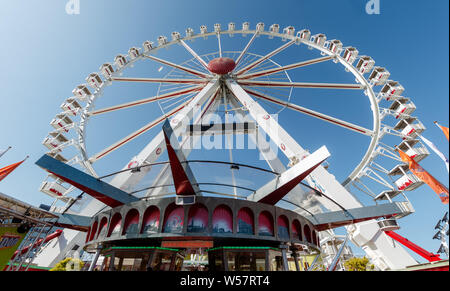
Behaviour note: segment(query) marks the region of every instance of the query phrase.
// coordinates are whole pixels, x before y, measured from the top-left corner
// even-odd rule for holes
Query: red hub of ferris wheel
[[[235,69],[236,65],[236,64],[234,60],[230,58],[224,57],[220,58],[216,58],[210,61],[208,65],[208,70],[213,73],[221,75],[224,75],[229,73]]]

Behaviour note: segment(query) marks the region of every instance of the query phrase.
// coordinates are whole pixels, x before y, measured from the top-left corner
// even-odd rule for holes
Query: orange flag
[[[449,129],[450,128],[439,125],[437,121],[433,122],[443,131],[447,139],[448,141],[449,139]]]
[[[1,181],[12,172],[26,160],[25,158],[23,161],[10,165],[1,169],[0,170],[0,181]]]
[[[416,176],[429,186],[437,193],[443,204],[449,204],[449,190],[442,184],[431,175],[416,162],[405,153],[401,150],[397,149],[403,162],[408,163],[410,171]]]

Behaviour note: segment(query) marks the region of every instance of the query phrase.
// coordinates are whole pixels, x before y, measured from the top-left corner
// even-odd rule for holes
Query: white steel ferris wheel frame
[[[303,44],[318,50],[330,58],[322,58],[328,60],[335,59],[355,76],[356,80],[359,84],[355,89],[364,89],[370,102],[373,120],[373,129],[371,130],[319,113],[297,105],[286,102],[283,104],[275,98],[271,98],[269,101],[283,105],[289,108],[334,124],[363,134],[371,137],[371,141],[367,150],[360,163],[356,166],[343,183],[344,186],[354,180],[371,161],[380,137],[381,128],[380,109],[378,104],[376,95],[371,85],[355,67],[338,54],[332,52],[326,48],[318,45],[311,41],[307,40],[291,35],[286,34],[255,30],[237,30],[233,31],[223,31],[200,34],[189,36],[168,42],[154,48],[149,52],[129,61],[126,65],[112,75],[112,80],[119,81],[125,81],[128,79],[113,76],[118,76],[129,66],[140,59],[151,58],[165,65],[181,68],[175,64],[155,57],[149,54],[176,44],[182,44],[203,65],[207,67],[207,64],[184,42],[202,37],[217,36],[224,34],[252,34],[253,36],[244,49],[239,59],[246,53],[255,39],[255,36],[262,35],[277,37],[288,40],[286,44],[263,58],[268,59],[293,44]],[[79,144],[83,159],[83,165],[92,175],[98,176],[92,166],[92,159],[87,155],[85,141],[86,130],[85,126],[90,115],[90,109],[97,98],[103,94],[104,85],[90,97],[82,115],[79,128]],[[291,88],[297,87],[310,88],[314,88],[314,84],[292,82],[288,84]],[[137,82],[167,82],[167,80],[161,79],[142,79],[132,78]],[[261,81],[243,81],[242,85],[249,84],[264,85],[257,83]],[[275,82],[264,82],[265,84],[277,86],[284,86]],[[175,82],[186,82],[191,81],[195,83],[195,79],[189,80],[183,80],[172,80]],[[335,88],[339,89],[339,84],[328,84],[331,88]],[[308,65],[306,61],[295,64],[295,68],[301,67],[301,63]],[[106,86],[113,82],[105,82]]]
[[[234,30],[230,23],[229,30],[222,31],[217,23],[213,32],[207,32],[206,26],[201,26],[201,34],[194,34],[192,29],[187,29],[185,38],[176,32],[172,33],[172,40],[168,42],[166,37],[158,37],[158,45],[150,48],[133,56],[129,55],[125,63],[115,66],[117,70],[102,82],[86,100],[86,105],[82,110],[79,125],[75,124],[62,129],[75,128],[78,135],[77,149],[81,152],[81,158],[77,159],[92,176],[99,177],[92,166],[95,161],[162,122],[167,118],[172,117],[171,125],[178,136],[184,129],[181,122],[195,110],[200,112],[200,119],[193,120],[194,123],[209,121],[207,114],[215,110],[218,104],[216,98],[221,82],[232,92],[235,98],[234,103],[240,102],[263,130],[271,137],[293,165],[308,154],[276,121],[270,120],[271,126],[265,127],[263,122],[257,120],[262,116],[271,116],[250,95],[342,127],[370,137],[371,141],[363,158],[341,185],[338,181],[321,166],[306,179],[313,188],[317,186],[347,209],[363,206],[360,202],[344,188],[361,176],[377,154],[377,148],[384,133],[391,131],[395,134],[407,138],[391,128],[383,128],[381,122],[386,111],[379,106],[380,96],[374,92],[373,86],[353,64],[356,58],[349,62],[341,55],[348,47],[341,47],[336,51],[331,51],[328,46],[330,42],[315,43],[316,36],[303,38],[300,34],[294,35],[294,27],[288,27],[281,33],[271,27],[270,31],[264,31],[264,24],[258,23],[256,30],[249,29],[248,23],[244,23],[242,30]],[[298,88],[317,88],[363,90],[370,103],[373,120],[373,129],[368,129],[303,107],[248,88],[250,85],[259,86]],[[176,96],[194,92],[198,93],[135,132],[93,156],[89,157],[86,148],[86,127],[90,116],[102,114],[106,112],[157,101],[163,98],[171,98],[171,94]],[[232,34],[253,35],[236,60],[237,68],[257,37],[261,35],[280,38],[287,43],[236,72],[232,72],[225,80],[209,72],[207,63],[185,42],[199,38],[218,37],[219,56],[222,56],[221,35]],[[184,87],[177,92],[166,93],[152,97],[105,109],[93,110],[93,106],[97,98],[102,95],[105,88],[114,82],[138,82],[191,84],[191,87]],[[256,81],[252,79],[330,60],[343,65],[346,71],[354,75],[356,84],[333,84],[292,82]],[[201,79],[135,78],[126,78],[121,76],[124,70],[136,62],[144,59],[149,59],[162,64],[188,73]],[[294,44],[303,45],[319,51],[323,57],[287,65],[260,71],[251,71],[265,61],[270,60],[275,55]],[[187,67],[155,57],[151,54],[175,44],[181,44],[207,72]],[[365,245],[372,242],[382,251],[368,250],[374,259],[385,256],[380,268],[396,268],[411,262],[402,249],[395,249],[400,254],[394,255],[385,241],[373,242],[370,238],[365,242],[356,245]],[[156,161],[164,147],[163,136],[160,132],[132,161],[141,166]],[[128,171],[116,175],[110,184],[126,190],[130,185],[136,184],[151,169],[148,167],[136,172]],[[284,165],[278,160],[269,162],[269,166],[285,169]],[[327,201],[319,200],[327,209],[334,210],[336,206]],[[167,179],[168,175],[164,175],[167,167],[160,172],[158,177]],[[398,256],[391,260],[386,258],[387,254],[383,254],[383,247],[389,255]],[[182,144],[187,142],[190,137],[186,136]],[[97,211],[91,207],[90,213]],[[149,191],[148,195],[156,194]],[[373,227],[370,232],[376,231]],[[206,119],[202,120],[203,115]]]

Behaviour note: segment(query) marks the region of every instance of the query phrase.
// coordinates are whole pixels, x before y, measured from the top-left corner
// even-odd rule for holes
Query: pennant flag
[[[433,122],[443,131],[448,141],[449,139],[449,128],[447,127],[445,127],[441,125],[439,125],[437,121]]]
[[[441,152],[439,150],[433,143],[424,137],[422,136],[419,137],[424,141],[426,145],[432,149],[445,163],[447,168],[448,173],[449,171],[449,161],[447,157]]]
[[[12,172],[25,161],[28,157],[22,161],[8,166],[0,169],[0,181],[1,181]]]
[[[443,204],[449,204],[449,190],[442,184],[431,175],[416,162],[405,153],[399,149],[397,149],[403,162],[408,163],[410,171],[416,176],[429,186],[437,193]]]
[[[5,153],[11,149],[11,146],[9,147],[5,150],[0,152],[0,157],[2,157]]]

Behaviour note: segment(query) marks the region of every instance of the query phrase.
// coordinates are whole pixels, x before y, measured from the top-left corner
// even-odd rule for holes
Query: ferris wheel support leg
[[[415,263],[414,259],[400,246],[392,244],[381,230],[375,220],[355,225],[355,230],[350,229],[351,233],[350,239],[358,246],[364,249],[379,269],[399,269]],[[289,159],[294,163],[299,159],[308,154],[274,119],[270,117],[265,109],[251,98],[239,84],[228,81],[226,84],[234,95],[248,110],[250,114],[264,131],[269,135],[272,140]],[[338,182],[334,175],[330,174],[324,167],[320,166],[307,178],[308,183],[313,187],[318,188],[335,201],[347,209],[358,208],[363,206],[345,187]],[[327,209],[335,211],[340,210],[337,205],[323,199],[317,198]],[[264,117],[268,118],[266,121]]]

